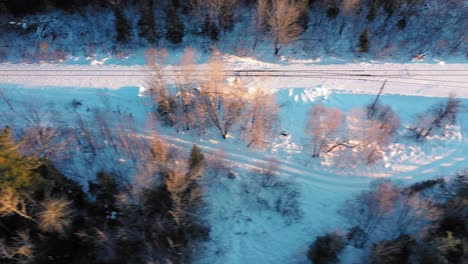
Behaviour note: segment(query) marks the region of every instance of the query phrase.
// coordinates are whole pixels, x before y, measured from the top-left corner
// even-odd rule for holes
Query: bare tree
[[[439,207],[435,201],[426,197],[422,197],[419,193],[412,193],[414,194],[402,196],[398,201],[396,206],[398,209],[395,214],[393,222],[396,224],[396,232],[403,234],[415,234],[414,237],[424,237],[430,233],[431,229],[435,228],[442,215],[442,208]]]
[[[53,122],[53,117],[57,117],[58,114],[54,109],[53,103],[45,103],[39,100],[29,100],[21,101],[22,114],[20,115],[29,126],[43,125],[47,125],[48,123]]]
[[[156,50],[152,50],[151,55],[147,57],[155,76],[148,81],[148,88],[147,92],[154,103],[154,109],[158,114],[159,119],[165,124],[175,128],[178,131],[186,131],[194,129],[205,129],[205,123],[202,119],[205,115],[196,110],[197,92],[197,80],[194,75],[194,68],[198,58],[194,49],[188,47],[182,55],[180,61],[178,73],[175,78],[175,86],[168,85],[164,76],[163,68],[159,65],[165,61],[165,56],[161,58]]]
[[[77,137],[78,141],[82,141],[77,143],[81,145],[81,147],[89,147],[93,155],[97,155],[97,152],[99,148],[97,143],[91,131],[79,113],[76,113],[76,123],[78,126]]]
[[[380,128],[388,133],[388,134],[393,135],[401,125],[400,120],[398,116],[395,112],[390,106],[378,103],[372,105],[372,112],[368,107],[368,114],[367,112],[368,119],[372,122],[377,122],[380,124]]]
[[[459,110],[461,106],[461,101],[452,94],[446,101],[432,106],[428,113],[421,114],[417,116],[416,123],[409,128],[412,133],[414,133],[416,140],[423,140],[436,133],[441,131],[445,131],[448,125],[452,125],[456,123],[456,118]]]
[[[5,103],[9,106],[10,110],[14,111],[15,112],[16,112],[15,108],[14,108],[12,103],[10,99],[6,96],[3,90],[4,89],[0,89],[0,98],[2,98]]]
[[[99,130],[98,131],[102,134],[97,138],[101,138],[106,142],[110,142],[111,145],[117,154],[119,151],[119,149],[115,140],[114,139],[114,135],[112,132],[112,130],[114,126],[111,122],[116,119],[111,117],[112,115],[112,111],[111,113],[109,108],[106,112],[102,111],[98,109],[97,109],[93,111],[95,124]]]
[[[384,89],[387,82],[387,80],[386,79],[379,90],[378,94],[377,94],[375,99],[373,103],[367,106],[367,115],[368,119],[374,118],[376,115],[376,109],[379,103],[380,96],[382,95]]]
[[[269,17],[271,12],[270,8],[269,0],[258,0],[257,3],[255,13],[253,18],[254,36],[254,40],[253,49],[254,51],[260,38],[268,29]]]
[[[137,136],[137,130],[135,120],[132,115],[124,114],[119,114],[121,115],[114,117],[121,120],[114,126],[116,126],[114,134],[115,140],[119,148],[119,152],[128,157],[135,163],[141,158],[145,155],[141,152],[148,146],[140,141],[145,141],[144,139]]]
[[[199,109],[198,112],[205,114],[208,121],[217,128],[223,138],[227,138],[228,134],[235,125],[240,123],[241,118],[244,114],[246,102],[244,96],[247,93],[246,88],[239,84],[234,87],[229,87],[226,83],[226,78],[221,59],[219,55],[214,55],[210,62],[211,75],[201,84],[198,105]]]
[[[361,3],[361,0],[343,0],[342,3],[342,8],[343,12],[347,15],[350,15],[353,11],[357,9]]]
[[[368,105],[366,109],[367,111],[367,117],[369,120],[373,120],[380,123],[382,128],[390,134],[394,134],[400,126],[400,121],[398,116],[393,110],[390,106],[382,104],[380,101],[380,97],[385,87],[387,80],[385,80],[380,89],[373,103]]]
[[[336,141],[333,136],[338,130],[341,126],[342,122],[342,114],[340,110],[336,108],[333,109],[327,108],[321,104],[315,104],[311,109],[309,113],[309,120],[306,129],[306,133],[310,135],[312,139],[312,157],[318,157],[324,152],[328,150]]]
[[[282,46],[296,39],[302,32],[302,28],[298,22],[302,14],[302,6],[300,2],[288,0],[272,0],[271,3],[272,6],[271,11],[268,15],[268,24],[270,32],[273,38],[274,44],[274,54],[277,56]]]
[[[176,78],[176,94],[175,99],[176,105],[175,114],[176,122],[180,124],[184,130],[196,129],[203,130],[204,128],[204,115],[192,108],[196,108],[197,95],[197,81],[194,75],[194,71],[198,58],[193,48],[188,47],[182,55],[180,62],[181,75]]]
[[[34,156],[40,157],[45,159],[62,160],[68,147],[73,144],[75,138],[71,131],[67,129],[61,129],[57,127],[51,126],[44,127],[44,126],[37,125],[25,129],[23,138],[21,146],[21,149],[25,151],[25,153],[29,153]]]
[[[73,136],[70,135],[70,129],[57,127],[57,123],[62,123],[61,116],[54,108],[53,103],[45,103],[40,100],[33,101],[29,100],[25,100],[14,106],[12,100],[11,102],[1,90],[0,96],[7,104],[12,112],[14,118],[21,118],[21,124],[16,131],[22,138],[20,148],[23,153],[47,159],[61,159],[65,151],[65,146],[73,141]],[[16,123],[19,122],[14,120],[10,122]]]
[[[251,177],[248,182],[243,183],[242,186],[246,198],[249,204],[258,204],[262,209],[273,210],[281,215],[284,219],[286,224],[289,225],[298,220],[303,216],[303,212],[299,205],[300,193],[293,181],[280,176],[280,161],[273,157],[268,157],[265,159],[257,162],[255,167],[252,171],[254,177]]]
[[[339,32],[340,36],[341,35],[343,31],[348,20],[352,19],[352,14],[358,10],[359,10],[361,4],[361,0],[343,0],[341,4],[341,11],[342,9],[344,15],[342,18],[342,23]]]
[[[390,180],[384,179],[373,182],[369,190],[356,195],[354,199],[347,201],[340,213],[344,215],[352,227],[348,236],[352,239],[357,246],[361,247],[365,245],[369,242],[375,242],[385,239],[394,239],[399,240],[401,234],[412,234],[413,238],[424,238],[432,228],[436,227],[442,215],[442,209],[433,198],[426,196],[423,199],[419,194],[403,192],[402,188],[393,184]],[[388,246],[387,243],[382,243],[375,253],[377,257],[384,257],[387,255],[381,250]]]
[[[260,176],[260,182],[262,187],[274,187],[278,185],[279,179],[278,172],[280,168],[279,162],[276,158],[272,157],[268,157],[267,159],[258,163],[257,162],[257,167],[256,171],[258,175],[259,178]]]
[[[213,82],[206,83],[202,86],[201,99],[201,106],[208,119],[218,130],[223,138],[227,138],[228,133],[231,132],[231,128],[239,121],[239,117],[241,117],[245,108],[245,103],[241,97],[236,97],[225,88],[222,83],[211,81]]]
[[[202,18],[207,14],[210,18],[216,25],[225,29],[229,29],[232,26],[234,13],[234,8],[237,6],[238,2],[237,0],[190,0],[191,5],[195,8],[199,17]]]
[[[184,130],[194,130],[198,132],[203,132],[209,127],[213,126],[218,130],[224,139],[236,126],[240,126],[241,119],[244,115],[245,110],[247,89],[238,83],[235,87],[230,87],[226,82],[226,74],[224,70],[224,66],[219,52],[214,51],[213,55],[208,64],[211,73],[205,78],[201,78],[193,75],[193,68],[197,58],[193,49],[188,48],[182,57],[180,66],[182,74],[178,75],[175,81],[175,89],[171,89],[163,82],[156,81],[150,90],[150,94],[158,104],[158,110],[160,118],[167,124],[175,127],[177,131]]]
[[[401,263],[401,255],[405,254],[404,251],[409,245],[409,236],[407,237],[403,237],[402,239],[398,239],[394,241],[388,240],[379,241],[372,246],[371,251],[371,255],[370,259],[372,264],[383,263]]]
[[[393,124],[388,124],[384,123],[379,120],[367,119],[367,110],[359,108],[351,110],[346,120],[347,126],[349,130],[349,139],[353,142],[351,159],[360,159],[369,164],[376,162],[384,157],[386,146],[391,142],[392,134],[394,130]]]
[[[360,248],[367,244],[370,235],[380,228],[386,228],[381,225],[386,220],[390,219],[392,213],[394,213],[397,200],[401,194],[401,189],[388,180],[380,180],[373,183],[369,191],[365,191],[359,194],[352,200],[348,200],[341,210],[339,212],[346,217],[352,227],[349,237],[353,240],[356,246]]]
[[[168,56],[166,50],[157,50],[152,48],[145,52],[145,58],[147,66],[152,70],[153,76],[148,81],[146,85],[148,86],[146,92],[152,99],[154,103],[158,103],[159,101],[163,100],[167,97],[166,90],[166,82],[163,76],[163,70],[161,65],[164,64]]]
[[[229,163],[224,159],[226,159],[226,155],[223,149],[219,147],[219,149],[214,150],[207,154],[206,157],[206,164],[209,169],[210,172],[213,172],[211,176],[215,176],[208,181],[219,181],[216,179],[220,174],[225,173],[228,177],[233,178],[235,177],[234,173],[231,171],[231,167]]]
[[[246,120],[247,124],[245,125],[244,138],[246,141],[248,147],[264,148],[267,144],[269,138],[273,136],[276,131],[278,119],[278,106],[275,95],[268,93],[261,89],[255,89],[249,96],[249,101],[248,117]]]

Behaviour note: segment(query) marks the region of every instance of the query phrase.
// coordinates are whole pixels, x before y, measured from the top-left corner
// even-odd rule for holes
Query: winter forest
[[[468,71],[467,2],[463,0],[11,0],[0,0],[0,263],[197,264],[343,263],[348,264],[425,264],[468,263]]]

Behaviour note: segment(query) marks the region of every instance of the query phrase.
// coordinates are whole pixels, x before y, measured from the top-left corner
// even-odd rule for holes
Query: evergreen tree
[[[104,172],[99,172],[96,178],[96,183],[91,182],[89,183],[90,193],[94,195],[96,200],[96,212],[95,212],[97,220],[101,223],[105,223],[108,220],[113,220],[115,215],[118,211],[117,206],[117,201],[116,196],[119,192],[119,188],[114,178],[110,175]]]
[[[128,20],[123,13],[121,9],[116,7],[115,9],[114,7],[115,24],[115,28],[117,33],[117,41],[121,43],[128,43],[130,40],[130,28],[131,28]]]
[[[10,15],[10,13],[6,5],[4,4],[6,3],[0,2],[0,16],[6,15]]]
[[[151,0],[142,0],[140,3],[140,20],[138,21],[139,35],[140,37],[145,38],[146,38],[149,43],[153,43],[157,41],[158,36],[155,29],[155,20],[153,10],[153,1]]]
[[[367,28],[366,31],[365,29],[361,35],[360,34],[359,41],[359,52],[369,52],[370,45],[370,41],[369,32]]]
[[[191,154],[189,160],[189,170],[194,170],[194,169],[203,165],[204,157],[202,153],[201,154],[201,149],[196,145],[194,145],[191,150]]]
[[[376,1],[372,1],[370,4],[369,10],[367,15],[366,17],[368,21],[372,21],[376,18],[378,7],[377,3]]]
[[[407,24],[406,20],[407,19],[403,18],[399,20],[397,24],[398,28],[401,30],[405,29],[405,28]]]
[[[18,150],[18,145],[14,143],[11,134],[11,127],[6,127],[0,134],[0,189],[10,187],[16,190],[24,190],[33,191],[41,181],[41,177],[32,171],[40,165],[39,160],[33,157],[24,157]]]
[[[336,18],[339,15],[340,11],[340,10],[335,0],[334,0],[325,1],[325,3],[327,8],[326,12],[328,17],[332,18]]]
[[[222,27],[224,31],[230,31],[233,29],[234,23],[234,14],[232,2],[228,1],[223,1],[220,10],[219,22]]]
[[[395,11],[397,11],[400,7],[402,3],[402,0],[394,0],[390,1],[384,1],[383,3],[384,9],[387,13],[389,17],[393,15]]]
[[[44,6],[45,11],[53,11],[55,7],[54,2],[50,0],[44,0],[43,4]]]
[[[174,116],[174,112],[176,107],[176,103],[174,99],[165,93],[158,102],[158,104],[157,111],[163,123],[171,127],[176,125],[176,121]]]
[[[184,36],[184,25],[180,19],[178,15],[176,7],[173,5],[171,5],[168,10],[166,18],[166,32],[165,36],[167,40],[175,44],[181,43]]]
[[[308,28],[308,24],[310,19],[309,16],[310,16],[309,7],[309,0],[300,0],[301,2],[301,15],[299,18],[299,23],[304,31]]]
[[[216,41],[218,40],[219,30],[217,26],[212,20],[208,14],[205,17],[205,19],[202,28],[202,33],[207,36],[209,36],[212,41]]]

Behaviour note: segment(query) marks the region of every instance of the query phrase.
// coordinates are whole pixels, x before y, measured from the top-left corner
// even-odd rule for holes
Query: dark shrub
[[[315,264],[319,264],[332,263],[336,262],[340,253],[345,247],[345,243],[344,239],[340,236],[336,234],[325,234],[327,235],[317,237],[313,244],[311,246],[307,254],[309,260],[310,260]]]

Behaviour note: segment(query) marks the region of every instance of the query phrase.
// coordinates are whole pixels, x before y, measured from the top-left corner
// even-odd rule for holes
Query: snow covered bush
[[[263,210],[272,211],[280,215],[283,219],[286,225],[290,225],[301,219],[304,213],[301,207],[300,201],[301,193],[298,185],[283,175],[279,174],[279,168],[278,161],[274,159],[270,159],[257,164],[257,168],[252,170],[251,173],[247,179],[241,183],[242,196],[246,201],[246,203],[258,210]]]

